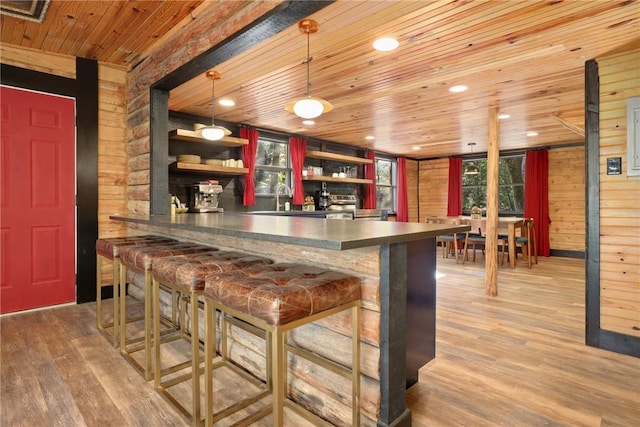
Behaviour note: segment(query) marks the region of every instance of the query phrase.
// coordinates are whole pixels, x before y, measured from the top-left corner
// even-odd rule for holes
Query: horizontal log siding
[[[627,177],[627,132],[626,99],[640,96],[640,50],[598,58],[600,81],[600,264],[600,325],[601,329],[631,336],[640,337],[640,240],[640,177]],[[608,157],[622,157],[622,175],[606,175],[606,162]]]
[[[550,149],[548,154],[549,162],[548,181],[549,199],[549,214],[551,221],[549,230],[550,248],[557,250],[577,251],[585,252],[585,151],[584,146]]]
[[[98,237],[110,237],[126,235],[126,228],[123,224],[109,220],[108,215],[127,212],[125,194],[127,178],[126,142],[125,135],[127,74],[125,68],[101,63],[98,67],[99,124],[98,137]],[[2,63],[49,74],[75,79],[76,66],[74,57],[42,52],[42,51],[1,44],[0,49]],[[102,281],[109,282],[112,278],[112,264],[103,262],[102,273]]]

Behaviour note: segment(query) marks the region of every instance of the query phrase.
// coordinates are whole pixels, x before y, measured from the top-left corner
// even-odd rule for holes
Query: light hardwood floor
[[[420,382],[408,391],[407,403],[413,414],[413,426],[640,426],[640,359],[584,346],[584,260],[544,257],[531,271],[522,264],[514,270],[504,267],[499,270],[499,296],[494,298],[484,296],[483,261],[462,265],[438,257],[437,358],[420,371]],[[95,304],[83,304],[2,317],[0,321],[1,359],[0,426],[184,426],[188,423],[161,398],[95,329]]]

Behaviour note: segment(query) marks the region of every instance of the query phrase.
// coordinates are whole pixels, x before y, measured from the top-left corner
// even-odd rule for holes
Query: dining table
[[[516,230],[522,227],[525,219],[520,217],[498,217],[498,229],[507,230],[508,241],[509,263],[511,268],[515,268],[516,260]],[[471,220],[472,216],[460,216],[460,220]],[[480,218],[472,218],[479,220],[487,222],[485,216]],[[486,230],[485,226],[482,230]]]

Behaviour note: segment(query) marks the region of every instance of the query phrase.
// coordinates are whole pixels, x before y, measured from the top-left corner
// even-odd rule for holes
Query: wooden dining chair
[[[526,218],[523,223],[521,236],[516,237],[516,246],[521,245],[524,254],[524,248],[526,245],[527,251],[528,267],[531,268],[532,266],[532,259],[535,259],[535,264],[539,263],[538,262],[537,249],[537,245],[535,237],[535,224],[533,218]],[[517,251],[516,253],[516,259],[517,257]]]
[[[436,244],[440,244],[443,249],[443,258],[447,258],[450,251],[453,249],[457,263],[459,263],[459,250],[463,249],[467,233],[465,232],[460,232],[460,233],[440,235],[436,237]],[[427,217],[425,222],[433,224],[446,224],[457,225],[461,224],[461,218],[443,218]],[[463,259],[464,264],[464,256]]]
[[[476,251],[479,247],[482,251],[484,257],[485,252],[486,240],[485,230],[484,232],[483,228],[485,227],[486,222],[482,220],[474,219],[464,221],[471,226],[470,231],[466,233],[466,235],[463,252],[464,254],[463,262],[468,259],[468,250],[469,246],[472,246],[473,252],[473,257],[472,261],[475,262],[476,260]]]

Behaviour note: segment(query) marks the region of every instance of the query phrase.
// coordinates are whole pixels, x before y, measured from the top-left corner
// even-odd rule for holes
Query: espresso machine
[[[326,183],[322,181],[321,191],[315,191],[315,198],[316,210],[327,210],[330,204],[329,198],[330,194],[326,187]]]
[[[192,186],[189,211],[198,213],[215,212],[223,212],[222,208],[218,207],[219,201],[219,194],[223,192],[223,188],[221,185],[207,181],[202,181]]]

